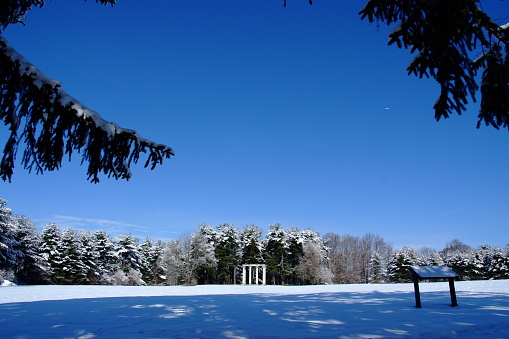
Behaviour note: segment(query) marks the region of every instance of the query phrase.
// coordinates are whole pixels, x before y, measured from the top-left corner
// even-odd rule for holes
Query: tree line
[[[0,199],[0,282],[9,281],[21,284],[95,284],[118,285],[183,285],[206,284],[241,284],[242,264],[265,264],[267,268],[267,283],[286,285],[346,283],[368,283],[409,282],[410,278],[406,265],[446,265],[454,269],[463,280],[480,279],[509,279],[509,247],[502,249],[485,245],[475,250],[458,240],[451,241],[439,252],[425,247],[417,251],[407,247],[394,251],[392,245],[378,235],[368,234],[361,237],[328,233],[323,236],[311,229],[284,228],[279,224],[270,225],[265,237],[260,227],[248,224],[241,230],[230,224],[222,224],[215,227],[205,224],[199,225],[196,231],[165,242],[146,238],[143,242],[129,233],[112,238],[104,231],[79,231],[72,228],[60,229],[54,222],[47,225],[39,232],[29,217],[13,215],[5,200]]]

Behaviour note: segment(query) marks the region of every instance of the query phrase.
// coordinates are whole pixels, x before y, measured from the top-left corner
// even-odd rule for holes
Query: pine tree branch
[[[395,44],[400,48],[406,48],[417,55],[407,68],[408,74],[413,74],[419,77],[431,77],[437,81],[441,89],[440,95],[434,106],[436,120],[447,118],[454,112],[461,114],[465,109],[470,97],[474,102],[476,92],[480,88],[482,98],[478,126],[483,122],[496,128],[509,126],[509,89],[508,85],[509,75],[509,63],[506,50],[509,45],[509,36],[506,25],[499,27],[479,6],[480,0],[369,0],[360,13],[362,19],[367,18],[369,22],[383,22],[396,25],[389,35],[389,44]],[[479,87],[478,83],[477,70],[484,67],[484,75]],[[480,51],[484,52],[481,58],[474,58]]]
[[[73,151],[82,152],[82,162],[88,162],[88,179],[97,183],[101,172],[109,177],[127,179],[131,178],[130,165],[137,162],[141,153],[148,153],[145,167],[150,165],[152,169],[163,162],[163,158],[169,158],[175,154],[171,148],[143,138],[136,131],[122,128],[116,124],[105,120],[96,112],[89,109],[63,90],[60,83],[47,77],[10,46],[6,40],[0,35],[0,118],[10,130],[10,135],[6,144],[0,164],[0,177],[4,180],[11,180],[17,152],[19,144],[24,144],[24,151],[21,164],[30,171],[34,169],[38,173],[59,169],[64,154],[71,157]]]
[[[2,0],[2,4],[0,7],[0,32],[8,26],[8,25],[13,24],[20,23],[24,25],[23,19],[27,19],[25,17],[26,13],[34,7],[42,8],[45,4],[45,0]],[[116,5],[116,0],[95,0],[95,2],[104,5],[110,4],[112,6]]]

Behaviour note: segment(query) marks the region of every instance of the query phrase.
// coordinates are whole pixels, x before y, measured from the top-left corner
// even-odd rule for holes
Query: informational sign
[[[450,289],[451,303],[452,307],[458,306],[457,302],[455,289],[454,284],[454,279],[458,277],[458,274],[448,267],[446,266],[409,266],[408,268],[412,274],[412,278],[414,283],[414,288],[416,303],[416,307],[421,309],[421,304],[419,287],[418,282],[419,280],[432,279],[448,279]]]

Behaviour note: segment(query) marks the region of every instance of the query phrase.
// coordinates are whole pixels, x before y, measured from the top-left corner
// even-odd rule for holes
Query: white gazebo
[[[266,285],[266,264],[244,264],[242,274],[242,284],[245,285],[247,284],[252,285],[260,285],[260,272],[261,274],[261,285]],[[248,279],[245,278],[248,277]],[[247,272],[247,277],[246,275]]]

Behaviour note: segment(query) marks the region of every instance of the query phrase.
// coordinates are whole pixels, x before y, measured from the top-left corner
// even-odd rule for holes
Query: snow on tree
[[[191,234],[187,233],[179,236],[178,240],[181,245],[182,249],[182,258],[183,264],[181,272],[181,278],[183,284],[189,286],[197,284],[196,270],[198,266],[198,260],[194,257],[193,250],[193,238]]]
[[[226,224],[222,224],[217,227],[217,231],[215,248],[216,266],[216,279],[218,283],[227,284],[236,284],[236,270],[240,260],[239,251],[238,231],[234,225]]]
[[[400,283],[412,281],[410,271],[408,270],[408,266],[419,266],[425,264],[424,260],[420,258],[416,251],[412,248],[407,247],[403,247],[402,249],[395,251],[394,255],[389,265],[389,276],[392,282]]]
[[[157,265],[160,270],[159,275],[160,280],[166,285],[179,285],[181,282],[182,270],[184,265],[183,260],[183,252],[182,247],[177,240],[170,239],[166,244],[161,255],[158,259]]]
[[[71,157],[72,153],[81,153],[82,161],[88,163],[87,178],[93,182],[99,182],[99,176],[101,172],[110,177],[127,179],[131,177],[131,163],[137,163],[142,153],[148,154],[145,167],[150,165],[152,169],[174,154],[171,148],[143,138],[136,131],[122,128],[116,124],[105,120],[96,112],[89,109],[63,90],[60,83],[49,78],[9,45],[6,39],[0,36],[0,86],[2,93],[0,97],[0,118],[9,129],[10,133],[0,161],[0,177],[4,180],[11,180],[15,163],[16,154],[20,144],[24,144],[24,151],[21,162],[25,169],[39,173],[59,169],[64,156]],[[7,0],[9,4],[0,6],[0,32],[11,24],[21,22],[25,14],[32,6],[43,7],[45,1],[37,0]],[[115,4],[116,0],[95,0],[104,4]]]
[[[304,239],[303,233],[296,227],[292,227],[284,232],[284,248],[282,266],[282,284],[300,284],[296,269],[299,264],[304,253],[303,247]]]
[[[492,263],[494,250],[488,245],[481,245],[475,252],[475,256],[479,263],[479,275],[475,278],[480,279],[490,279],[492,272]]]
[[[199,266],[199,260],[193,256],[193,236],[188,234],[180,236],[177,240],[169,240],[164,248],[163,252],[159,258],[157,265],[161,281],[166,285],[177,285],[181,284],[189,286],[197,283],[196,271]]]
[[[59,244],[60,260],[57,264],[52,265],[55,281],[59,284],[84,284],[87,279],[87,269],[83,261],[81,243],[80,243],[78,234],[76,230],[71,228],[67,228],[62,233]]]
[[[62,256],[60,248],[61,239],[62,235],[61,231],[55,223],[50,223],[44,227],[41,233],[41,244],[39,250],[39,252],[43,260],[42,264],[45,266],[46,273],[49,278],[51,282],[56,282],[55,278],[55,274],[54,267],[61,265],[62,260]]]
[[[368,271],[369,271],[369,275],[368,282],[371,283],[385,283],[387,280],[387,267],[382,260],[381,255],[377,252],[373,252],[370,259]]]
[[[286,263],[285,260],[286,256],[285,233],[284,229],[282,228],[280,224],[269,225],[269,230],[264,240],[264,256],[267,267],[267,281],[271,281],[275,285],[284,283],[284,272]]]
[[[262,230],[258,226],[252,225],[246,225],[239,235],[240,246],[242,254],[240,264],[260,264],[264,263],[262,252],[263,248],[262,241],[261,242]]]
[[[8,270],[12,273],[17,265],[22,259],[22,253],[17,248],[20,242],[16,240],[14,227],[15,223],[15,219],[10,208],[7,207],[7,201],[3,199],[0,199],[0,270],[7,272]]]
[[[118,268],[119,264],[119,257],[118,252],[115,245],[111,239],[105,231],[99,230],[94,233],[92,238],[96,254],[96,266],[99,277],[99,282],[107,285],[110,281],[108,280],[112,273]]]
[[[217,261],[215,254],[215,246],[217,233],[213,227],[202,223],[199,227],[199,231],[192,234],[191,239],[191,256],[198,261],[195,273],[199,284],[207,282],[211,283],[215,281],[215,272]]]
[[[84,283],[91,284],[95,284],[99,282],[100,276],[100,270],[98,266],[98,259],[100,255],[97,249],[95,239],[96,241],[95,235],[90,232],[90,231],[86,230],[79,233],[77,237],[77,242],[79,250],[82,267],[85,277]]]
[[[22,283],[27,284],[43,284],[48,282],[48,278],[46,275],[46,268],[43,260],[38,251],[41,242],[40,235],[37,231],[35,224],[28,218],[24,216],[17,216],[15,219],[16,238],[18,239],[19,251],[23,253],[22,261],[17,264],[15,275],[17,280]]]
[[[426,258],[426,264],[430,266],[441,266],[445,265],[445,263],[442,257],[439,252],[435,251],[431,251]]]
[[[148,283],[158,284],[160,281],[158,277],[158,261],[164,250],[165,246],[161,240],[157,240],[154,244],[150,238],[146,238],[144,242],[141,246],[141,250],[145,259],[145,268],[142,272],[142,279]]]
[[[504,250],[500,249],[496,247],[493,250],[492,260],[491,273],[491,277],[494,279],[509,279],[509,245]]]
[[[474,250],[470,249],[464,249],[460,250],[448,251],[444,258],[445,264],[458,274],[460,280],[470,280],[473,272],[476,272],[475,266],[480,263],[478,261],[476,264],[476,259],[474,254]]]
[[[215,252],[216,232],[214,228],[205,224],[201,224],[198,231],[193,233],[190,238],[190,259],[194,264],[194,275],[198,284],[213,283],[215,280],[215,270],[217,263]]]
[[[154,244],[148,236],[141,245],[140,250],[142,262],[142,269],[141,267],[142,279],[147,283],[152,281],[156,278],[157,262],[159,257],[163,251],[163,247],[161,242]]]
[[[140,250],[139,240],[130,233],[120,235],[116,238],[116,242],[120,266],[113,274],[113,279],[114,283],[124,285],[146,285],[146,282],[142,279],[143,259]]]
[[[333,276],[327,264],[328,257],[327,256],[328,252],[323,239],[318,233],[311,229],[306,229],[301,231],[302,247],[302,255],[298,264],[296,267],[296,272],[299,279],[301,279],[304,284],[327,284],[332,283]]]

